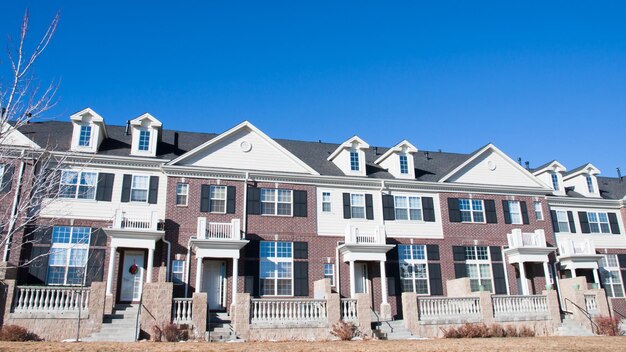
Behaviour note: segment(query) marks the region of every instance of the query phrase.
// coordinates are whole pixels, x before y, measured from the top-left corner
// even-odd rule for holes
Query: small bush
[[[523,326],[518,329],[517,337],[534,337],[536,334],[534,330],[527,326]]]
[[[506,337],[518,337],[518,334],[517,329],[515,326],[511,325],[506,325],[508,326],[504,327]]]
[[[162,339],[163,333],[161,328],[162,327],[157,324],[156,324],[151,327],[152,332],[151,339],[156,342],[162,342]]]
[[[486,325],[482,324],[473,324],[467,323],[458,327],[451,327],[447,329],[442,329],[445,338],[484,338],[491,337],[490,330]]]
[[[489,328],[489,332],[492,338],[493,337],[500,337],[498,338],[506,337],[507,335],[506,330],[500,325],[496,324],[492,324]]]
[[[357,327],[351,322],[339,321],[332,326],[330,333],[338,338],[343,341],[347,341],[358,335]]]
[[[600,335],[613,336],[617,336],[621,335],[619,326],[620,320],[615,317],[601,316],[594,319],[598,329],[597,333]]]
[[[188,339],[188,333],[187,329],[182,329],[177,325],[173,323],[164,322],[160,324],[155,324],[152,328],[152,340],[158,342],[164,342],[162,341],[170,342],[174,342],[183,341]]]
[[[4,325],[0,331],[0,341],[17,341],[21,342],[30,341],[37,341],[41,340],[37,335],[29,331],[25,328],[17,325]]]

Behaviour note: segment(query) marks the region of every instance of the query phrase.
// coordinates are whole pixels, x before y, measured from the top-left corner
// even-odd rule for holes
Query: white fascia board
[[[140,126],[142,121],[145,119],[149,119],[151,122],[151,126],[156,128],[160,128],[162,127],[162,123],[152,115],[151,114],[147,112],[135,118],[130,121],[130,124],[134,126]]]
[[[356,135],[355,135],[340,145],[326,160],[331,161],[337,157],[343,150],[347,148],[351,148],[353,143],[355,143],[359,144],[359,149],[367,149],[371,146],[362,139]]]
[[[555,160],[554,160],[544,167],[540,169],[536,170],[532,173],[533,175],[537,176],[545,172],[550,171],[562,172],[566,172],[568,170],[561,163]]]
[[[406,152],[410,154],[415,153],[419,150],[416,147],[406,140],[404,140],[392,148],[391,148],[374,162],[375,164],[379,164],[381,163],[395,152],[399,153],[402,152],[402,148],[406,148]]]
[[[563,181],[568,180],[573,178],[581,174],[587,173],[595,176],[601,173],[600,170],[590,163],[587,163],[584,167],[577,171],[573,173],[563,177]]]

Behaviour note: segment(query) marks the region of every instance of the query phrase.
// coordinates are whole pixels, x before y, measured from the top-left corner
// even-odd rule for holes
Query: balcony
[[[243,232],[241,230],[241,219],[232,219],[229,223],[213,222],[208,222],[206,217],[198,217],[197,222],[197,235],[191,239],[192,244],[196,247],[198,252],[197,257],[204,257],[231,258],[239,258],[239,252],[249,241],[245,240]]]
[[[203,240],[242,240],[241,223],[239,219],[234,219],[229,223],[207,222],[206,218],[200,217],[198,219],[197,238]]]
[[[598,263],[601,259],[602,255],[596,253],[595,243],[590,239],[579,240],[567,239],[558,243],[558,254],[557,259],[560,263],[562,268],[569,270],[584,269],[598,269]]]
[[[159,219],[156,211],[151,211],[142,213],[136,212],[129,212],[118,208],[115,213],[111,226],[103,229],[111,238],[126,239],[131,240],[133,239],[154,241],[159,240],[165,235],[164,226],[164,221]],[[135,247],[135,243],[120,243],[119,246],[126,246]]]
[[[337,247],[343,256],[343,261],[382,261],[386,260],[386,252],[395,246],[393,245],[387,245],[385,230],[383,226],[378,226],[365,228],[349,224],[345,230],[345,243]]]
[[[534,231],[536,232],[525,233],[520,229],[514,229],[507,235],[508,243],[508,248],[503,251],[508,257],[510,263],[537,262],[548,262],[548,255],[556,249],[555,247],[548,247],[546,243],[545,234],[544,230],[540,229]]]

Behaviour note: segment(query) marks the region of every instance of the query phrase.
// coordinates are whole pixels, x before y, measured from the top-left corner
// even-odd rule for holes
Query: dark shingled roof
[[[529,171],[532,173],[533,173],[546,167],[554,162],[558,161],[556,160],[552,160],[548,162],[537,167],[533,168],[532,167]]]
[[[575,173],[579,171],[584,169],[590,163],[586,163],[578,167],[568,171],[564,173],[563,172],[563,176],[567,176]]]
[[[626,195],[626,180],[620,180],[620,178],[608,177],[603,177],[597,176],[598,186],[602,197],[608,199],[623,199]]]

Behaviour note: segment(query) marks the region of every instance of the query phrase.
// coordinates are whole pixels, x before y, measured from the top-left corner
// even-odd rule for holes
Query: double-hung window
[[[330,212],[332,211],[331,204],[331,192],[327,192],[326,191],[322,192],[322,212]]]
[[[79,146],[83,146],[87,147],[90,146],[91,142],[91,137],[92,127],[89,125],[81,125],[78,143]]]
[[[358,152],[353,150],[354,151],[350,151],[350,167],[351,171],[359,171],[360,169],[359,156]]]
[[[52,244],[48,260],[48,265],[47,284],[52,285],[83,285],[84,283],[88,254],[91,228],[85,227],[57,226],[53,228],[52,237]]]
[[[132,178],[131,190],[131,194],[130,201],[135,202],[147,202],[148,198],[149,188],[149,184],[150,178],[147,176],[133,175]]]
[[[566,211],[558,210],[556,212],[559,232],[570,232],[569,223],[567,213]]]
[[[469,199],[459,199],[459,208],[462,222],[471,222],[480,223],[485,222],[484,207],[483,200]]]
[[[365,213],[365,198],[364,194],[351,194],[350,197],[350,202],[351,218],[357,218],[364,219],[366,214]]]
[[[586,182],[589,194],[594,192],[594,189],[593,180],[591,176],[587,175],[586,178]]]
[[[520,203],[519,201],[508,201],[510,219],[512,224],[523,224],[522,217]]]
[[[622,284],[620,268],[618,261],[617,255],[612,254],[610,255],[606,255],[602,258],[600,262],[600,266],[599,270],[603,286],[605,290],[608,297],[624,297],[623,282]]]
[[[171,274],[172,282],[176,285],[180,285],[184,283],[184,263],[186,263],[182,260],[173,260],[172,263],[171,267],[172,269]]]
[[[335,285],[335,277],[334,264],[330,263],[324,263],[323,269],[323,273],[324,279],[330,279],[330,285],[334,287]]]
[[[542,206],[541,202],[536,201],[533,203],[535,215],[536,220],[540,221],[543,220],[543,213]]]
[[[277,189],[261,189],[261,215],[270,215],[291,216],[293,212],[293,190]]]
[[[61,198],[90,199],[95,199],[97,180],[97,172],[92,172],[78,171],[64,170],[61,174],[59,196]]]
[[[260,285],[261,295],[268,296],[289,296],[293,295],[293,242],[277,242],[261,241],[260,246]]]
[[[139,133],[138,150],[141,151],[148,151],[150,146],[150,136],[151,134],[149,130],[140,130]]]
[[[398,245],[401,284],[403,292],[413,292],[417,294],[429,295],[429,282],[426,249],[426,245]]]
[[[423,220],[422,215],[421,198],[412,196],[394,196],[395,218],[397,220]]]
[[[0,179],[1,181],[4,176],[5,166],[4,164],[0,164]]]
[[[559,188],[559,184],[558,175],[556,173],[552,173],[554,174],[551,174],[551,178],[552,182],[553,190],[558,191],[560,187]]]
[[[589,228],[591,233],[611,233],[607,213],[593,212],[587,212],[587,215],[589,224]]]
[[[403,154],[402,153],[399,157],[400,165],[400,173],[405,175],[409,173],[408,163],[408,159],[407,155]]]
[[[181,206],[187,206],[188,202],[188,195],[189,185],[186,183],[177,183],[176,188],[176,205]]]
[[[467,274],[470,279],[470,286],[472,291],[480,291],[481,285],[484,290],[492,292],[493,290],[491,266],[488,247],[484,246],[468,246],[466,249],[466,258]]]
[[[218,213],[226,213],[226,200],[227,186],[221,186],[211,185],[210,188],[210,206],[211,212]]]

